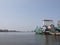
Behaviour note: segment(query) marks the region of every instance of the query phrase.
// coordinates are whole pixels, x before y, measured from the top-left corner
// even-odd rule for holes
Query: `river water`
[[[60,36],[48,35],[36,35],[35,33],[27,32],[29,33],[25,32],[24,33],[22,32],[23,33],[17,32],[0,32],[0,45],[60,45]]]

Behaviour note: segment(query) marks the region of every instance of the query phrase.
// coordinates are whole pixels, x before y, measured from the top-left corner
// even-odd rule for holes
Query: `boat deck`
[[[44,33],[51,35],[60,35],[60,32],[53,32],[47,31]]]

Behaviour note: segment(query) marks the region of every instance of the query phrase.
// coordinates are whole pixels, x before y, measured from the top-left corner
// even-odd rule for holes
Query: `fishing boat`
[[[57,28],[56,26],[55,28],[53,21],[54,20],[43,20],[43,24],[42,28],[40,28],[37,26],[35,30],[35,33],[38,34],[42,34],[55,35],[60,35],[60,21]]]

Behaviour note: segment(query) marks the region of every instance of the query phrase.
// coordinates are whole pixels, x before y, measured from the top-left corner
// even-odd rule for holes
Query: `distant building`
[[[50,26],[52,24],[54,24],[53,20],[51,20],[45,19],[47,20],[43,20],[43,25]]]

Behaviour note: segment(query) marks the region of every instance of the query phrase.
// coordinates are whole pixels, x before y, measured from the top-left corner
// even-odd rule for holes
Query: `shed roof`
[[[46,20],[42,20],[45,21],[54,21],[52,20],[44,19]]]

